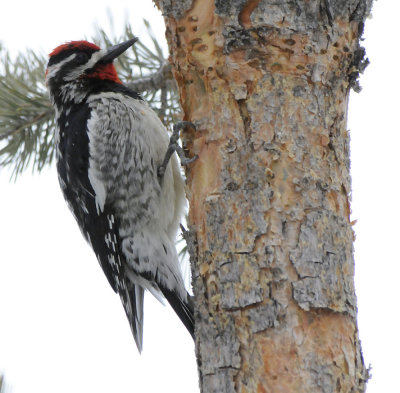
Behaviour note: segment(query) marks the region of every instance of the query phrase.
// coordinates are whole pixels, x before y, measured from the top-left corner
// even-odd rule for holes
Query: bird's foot
[[[181,165],[185,166],[195,161],[199,157],[196,155],[190,159],[186,157],[182,148],[178,143],[179,137],[179,131],[184,128],[188,126],[196,130],[195,126],[192,122],[186,121],[181,121],[174,124],[173,129],[172,136],[171,134],[169,145],[166,152],[163,162],[158,169],[158,175],[161,179],[164,175],[169,161],[173,153],[176,152],[181,160]]]

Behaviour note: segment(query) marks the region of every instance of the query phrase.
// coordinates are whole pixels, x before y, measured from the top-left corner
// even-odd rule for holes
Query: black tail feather
[[[181,320],[191,335],[194,340],[194,314],[193,303],[191,298],[188,294],[188,301],[186,302],[179,297],[175,292],[170,290],[163,287],[159,287],[164,296]]]
[[[130,286],[128,283],[128,287],[124,284],[124,291],[120,291],[120,295],[126,314],[128,318],[133,336],[138,349],[139,353],[141,353],[143,346],[143,309],[144,289],[139,285],[131,284]]]

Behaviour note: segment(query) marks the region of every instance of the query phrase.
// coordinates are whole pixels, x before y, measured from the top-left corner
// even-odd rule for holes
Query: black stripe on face
[[[93,53],[97,51],[97,50],[90,48],[85,48],[83,49],[74,47],[70,49],[66,49],[56,55],[50,57],[47,67],[49,68],[51,66],[60,62],[68,57],[73,54],[77,54],[77,55],[72,62],[75,66],[80,65],[86,63]]]

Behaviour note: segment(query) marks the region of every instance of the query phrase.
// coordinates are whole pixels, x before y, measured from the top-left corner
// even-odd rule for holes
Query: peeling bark
[[[164,13],[174,75],[177,81],[185,118],[197,124],[197,131],[186,134],[184,142],[187,149],[199,156],[187,173],[189,203],[190,245],[196,308],[196,348],[202,392],[364,392],[368,375],[363,362],[357,331],[352,243],[353,235],[350,219],[349,137],[346,127],[348,93],[351,87],[357,88],[357,76],[367,64],[359,40],[365,19],[371,9],[371,0],[274,1],[262,0],[195,0],[191,1],[157,0]]]

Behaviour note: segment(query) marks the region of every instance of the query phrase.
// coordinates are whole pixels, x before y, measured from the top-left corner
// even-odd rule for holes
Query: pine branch
[[[44,65],[46,61],[44,55],[38,55],[29,50],[25,56],[19,55],[13,63],[7,52],[2,48],[0,55],[3,68],[0,78],[0,167],[13,166],[13,175],[16,176],[24,170],[33,159],[33,168],[40,171],[45,165],[52,162],[54,151],[52,140],[53,119],[54,117],[43,81],[44,75]]]
[[[133,90],[139,93],[152,90],[159,90],[164,89],[168,87],[170,88],[170,82],[173,82],[173,78],[171,70],[171,65],[168,63],[164,63],[159,70],[147,76],[148,77],[143,77],[129,83],[128,82],[128,86]]]
[[[54,146],[53,142],[54,128],[54,113],[49,101],[44,81],[44,75],[47,59],[45,55],[36,53],[31,50],[24,54],[20,54],[15,60],[11,60],[7,51],[0,46],[0,117],[0,167],[12,167],[12,173],[15,178],[31,164],[34,171],[39,171],[52,162],[54,157]],[[139,41],[133,48],[119,57],[116,65],[120,78],[132,89],[142,94],[143,97],[158,114],[166,126],[178,120],[180,111],[175,83],[172,77],[170,65],[166,62],[161,48],[153,34],[147,21],[144,20],[153,48],[149,48]],[[130,26],[126,26],[124,33],[121,37],[109,37],[101,28],[93,40],[101,47],[107,47],[119,42],[127,40],[133,37]]]
[[[6,388],[7,386],[4,375],[0,374],[0,393],[6,393],[7,389],[9,391],[11,390]],[[8,388],[10,388],[10,386],[9,385]]]

